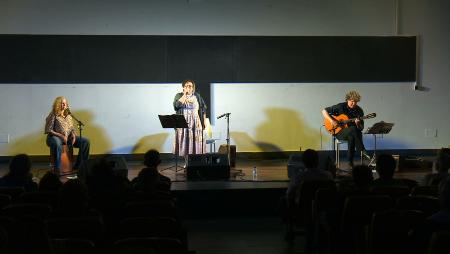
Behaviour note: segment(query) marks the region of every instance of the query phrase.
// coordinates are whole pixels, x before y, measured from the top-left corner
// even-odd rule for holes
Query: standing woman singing
[[[177,128],[176,130],[173,153],[179,156],[183,156],[187,157],[188,154],[201,154],[205,153],[205,141],[203,135],[203,130],[205,126],[206,111],[207,107],[203,99],[199,93],[195,92],[195,83],[191,80],[186,80],[182,82],[183,92],[176,94],[173,103],[174,109],[177,114],[184,115],[188,125],[188,128]]]

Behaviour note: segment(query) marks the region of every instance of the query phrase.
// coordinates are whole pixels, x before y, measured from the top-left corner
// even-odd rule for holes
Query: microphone
[[[225,116],[229,117],[228,116],[232,113],[225,113],[221,115],[216,118],[219,119]]]
[[[71,115],[71,112],[69,107],[68,107],[64,110],[66,115]]]

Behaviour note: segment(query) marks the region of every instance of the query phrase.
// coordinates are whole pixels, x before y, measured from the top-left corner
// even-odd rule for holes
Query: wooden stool
[[[64,175],[71,174],[72,173],[73,161],[73,148],[68,146],[67,144],[63,144],[62,147],[60,168],[60,172],[58,173],[62,176]],[[53,150],[50,150],[51,162],[53,166],[53,170],[55,171],[55,160],[56,160],[55,156],[52,151]]]

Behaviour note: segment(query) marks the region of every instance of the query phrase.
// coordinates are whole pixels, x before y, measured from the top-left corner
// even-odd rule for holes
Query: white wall
[[[399,35],[421,35],[420,49],[419,82],[423,89],[414,91],[411,84],[285,84],[273,86],[264,85],[214,84],[214,103],[210,106],[218,113],[232,111],[231,121],[232,141],[239,145],[237,151],[298,150],[297,146],[318,147],[318,126],[322,107],[342,100],[344,92],[355,87],[363,94],[362,105],[367,112],[376,112],[380,115],[377,119],[396,123],[392,132],[378,144],[386,148],[437,148],[450,145],[448,109],[450,105],[450,14],[450,0],[398,0],[398,19],[396,23],[395,0],[317,0],[249,0],[245,1],[205,0],[112,1],[92,0],[77,1],[51,0],[0,0],[0,33],[7,34],[132,34],[179,35],[395,35],[397,23]],[[141,152],[153,146],[167,153],[171,150],[171,133],[159,130],[159,123],[148,120],[156,112],[172,113],[171,101],[178,87],[116,84],[60,85],[5,85],[0,85],[0,156],[23,151],[32,154],[48,154],[41,133],[43,121],[55,96],[62,94],[67,96],[79,115],[86,118],[91,127],[86,129],[86,135],[91,138],[94,153],[112,152],[123,153]],[[294,116],[295,122],[282,118],[279,122],[287,121],[290,139],[273,132],[283,127],[267,120],[274,116]],[[227,99],[245,96],[238,101],[242,106],[233,108]],[[283,100],[274,100],[272,104],[261,103],[260,99],[273,97]],[[223,132],[225,120],[217,120],[216,130]],[[291,130],[300,123],[307,132],[296,133]],[[113,98],[124,98],[118,103],[113,103]],[[8,135],[11,143],[1,143]],[[437,138],[432,135],[437,130]]]

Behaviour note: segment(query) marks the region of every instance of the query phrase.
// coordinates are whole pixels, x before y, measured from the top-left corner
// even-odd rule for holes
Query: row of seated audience
[[[287,227],[285,238],[293,244],[295,234],[300,233],[306,236],[305,253],[333,253],[380,254],[405,252],[410,253],[427,253],[430,240],[434,232],[450,231],[450,178],[448,178],[448,153],[439,152],[438,161],[439,172],[425,176],[435,180],[427,182],[435,186],[419,186],[418,182],[407,178],[400,179],[394,177],[396,161],[390,154],[382,154],[378,156],[375,170],[379,177],[375,180],[373,172],[368,166],[362,165],[354,167],[350,177],[337,178],[333,172],[319,168],[319,157],[316,151],[309,149],[302,154],[303,166],[293,174],[286,196],[281,200],[282,211]]]
[[[30,158],[24,154],[16,155],[11,159],[8,173],[0,179],[0,253],[72,253],[76,250],[91,253],[127,253],[131,249],[138,250],[142,248],[150,253],[167,253],[188,253],[187,234],[178,215],[176,200],[170,191],[171,183],[170,179],[160,174],[157,168],[161,162],[159,152],[151,149],[144,156],[144,167],[135,178],[129,181],[126,175],[118,174],[108,156],[96,160],[83,177],[68,180],[63,184],[57,174],[48,171],[40,180],[38,184],[32,181]]]

